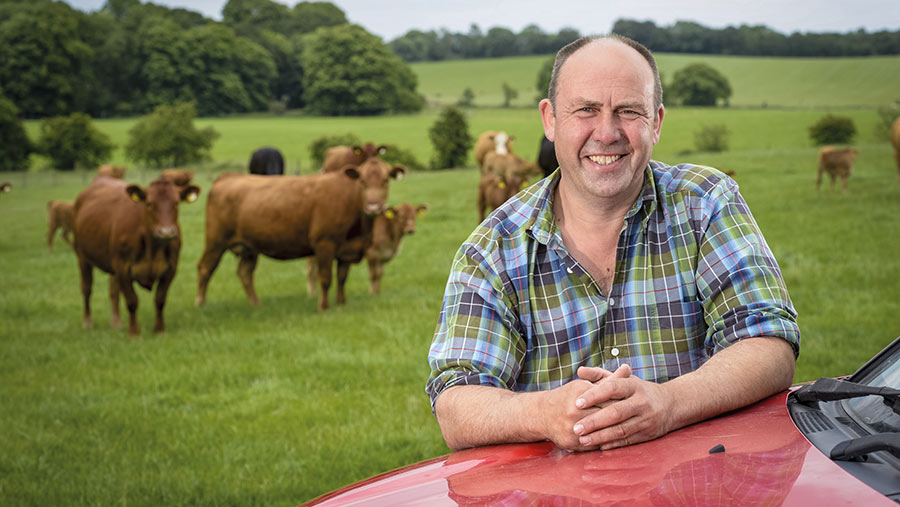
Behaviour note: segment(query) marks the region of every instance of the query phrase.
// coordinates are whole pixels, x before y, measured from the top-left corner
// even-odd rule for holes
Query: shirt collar
[[[542,181],[530,200],[533,202],[533,211],[525,227],[539,243],[547,245],[558,230],[552,210],[552,199],[560,179],[560,169],[558,168],[553,173]],[[645,173],[641,192],[626,215],[626,221],[637,215],[641,210],[645,210],[641,219],[642,227],[645,227],[650,217],[656,209],[657,201],[656,183],[651,166],[648,164],[645,169]]]

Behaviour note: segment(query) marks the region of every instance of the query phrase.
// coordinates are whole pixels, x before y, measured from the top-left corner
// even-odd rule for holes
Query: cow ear
[[[405,166],[399,165],[395,165],[397,166],[393,166],[390,172],[390,177],[400,182],[405,176],[408,170]]]
[[[428,205],[423,204],[418,206],[417,205],[416,212],[417,216],[422,217],[420,216],[424,216],[427,212],[429,208]]]
[[[394,207],[389,207],[384,211],[384,215],[387,219],[392,220],[396,215],[396,211]]]
[[[363,152],[362,148],[359,146],[354,146],[353,149],[353,154],[357,156],[361,155]]]
[[[343,167],[342,171],[345,175],[354,180],[359,179],[361,175],[356,167],[351,165]]]
[[[131,184],[126,187],[126,191],[133,201],[138,203],[146,201],[146,194],[142,188],[135,184]]]
[[[2,183],[4,184],[0,185],[0,192],[8,192],[10,191],[12,186],[11,183]]]
[[[384,145],[380,145],[377,149],[376,151],[379,156],[384,155],[387,151],[387,147]]]
[[[182,189],[180,193],[180,200],[189,203],[195,202],[198,198],[201,190],[198,186],[194,185],[189,185]]]

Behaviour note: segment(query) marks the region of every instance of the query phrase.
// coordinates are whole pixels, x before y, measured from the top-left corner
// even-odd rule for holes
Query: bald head
[[[555,59],[550,82],[548,97],[552,105],[556,108],[556,100],[560,75],[564,65],[571,56],[586,46],[598,44],[611,45],[623,45],[633,50],[643,58],[652,73],[653,85],[654,109],[658,111],[663,102],[661,81],[655,59],[650,51],[643,45],[629,38],[614,34],[596,36],[587,36],[576,40],[562,48],[557,54]]]

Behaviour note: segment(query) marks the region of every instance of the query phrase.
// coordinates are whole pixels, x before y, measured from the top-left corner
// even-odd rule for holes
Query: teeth
[[[589,156],[588,158],[592,161],[598,164],[603,165],[608,165],[623,157],[620,155],[611,155],[609,156]]]

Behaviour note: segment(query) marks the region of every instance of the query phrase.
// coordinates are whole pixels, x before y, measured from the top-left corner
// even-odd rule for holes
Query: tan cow
[[[337,304],[346,302],[344,286],[350,265],[361,260],[367,241],[371,241],[371,227],[376,215],[382,212],[388,195],[390,178],[399,179],[407,172],[404,166],[392,166],[373,156],[357,167],[349,166],[340,171],[302,176],[271,176],[227,174],[218,178],[209,193],[206,212],[206,239],[204,252],[198,264],[198,287],[196,305],[204,305],[209,280],[226,250],[231,250],[240,257],[238,274],[251,305],[260,305],[253,284],[253,274],[259,254],[281,260],[314,256],[318,270],[320,294],[319,310],[328,309],[328,292],[332,279],[332,264],[338,260],[337,287]]]
[[[372,235],[372,244],[366,249],[365,256],[368,261],[370,285],[369,293],[380,294],[381,290],[381,281],[384,270],[384,265],[398,254],[402,237],[416,232],[416,218],[425,214],[429,208],[425,204],[416,206],[404,203],[387,209],[375,219]]]
[[[837,177],[841,178],[844,195],[847,193],[847,181],[850,175],[855,158],[858,153],[857,149],[849,148],[836,148],[832,146],[825,146],[819,151],[816,189],[819,190],[822,178],[822,173],[825,172],[830,176],[831,182],[831,189],[834,190],[835,181]]]
[[[103,176],[118,179],[124,179],[126,168],[117,166],[109,165],[102,165],[98,168],[96,176]]]
[[[509,136],[506,132],[500,131],[484,131],[477,139],[474,149],[474,155],[479,167],[483,171],[485,156],[489,153],[509,154],[513,153],[511,142],[515,140],[515,136]]]
[[[501,205],[510,198],[520,191],[523,186],[523,180],[520,176],[516,176],[506,179],[491,173],[487,173],[482,176],[478,186],[478,191],[477,204],[479,216],[479,221],[483,221],[486,215]]]
[[[482,174],[494,174],[504,179],[509,179],[515,176],[524,179],[535,181],[539,179],[543,176],[542,170],[537,163],[527,161],[515,154],[503,154],[492,152],[485,155]]]
[[[83,327],[93,327],[90,304],[94,267],[110,274],[109,293],[112,307],[111,327],[121,326],[119,310],[119,294],[123,292],[129,314],[129,335],[136,336],[140,334],[136,318],[138,302],[133,285],[135,281],[149,291],[156,285],[155,300],[156,315],[154,332],[165,332],[163,310],[170,285],[176,273],[181,245],[181,233],[178,223],[178,203],[195,201],[201,189],[196,186],[177,187],[169,180],[160,178],[143,187],[110,177],[97,177],[91,185],[79,194],[75,202],[74,223],[74,246],[78,259],[84,304]]]
[[[327,149],[325,153],[323,164],[321,172],[325,173],[338,171],[349,165],[356,166],[360,165],[369,158],[382,155],[386,152],[386,148],[383,144],[376,147],[373,143],[369,142],[362,146],[334,146]]]
[[[900,116],[894,120],[892,125],[891,134],[891,140],[893,147],[895,160],[898,170],[898,179],[900,179]]]
[[[74,202],[70,201],[63,201],[51,200],[47,202],[48,216],[48,224],[47,243],[48,251],[52,252],[52,245],[55,232],[60,229],[63,240],[71,246],[72,244],[71,236],[73,228],[74,210]]]

